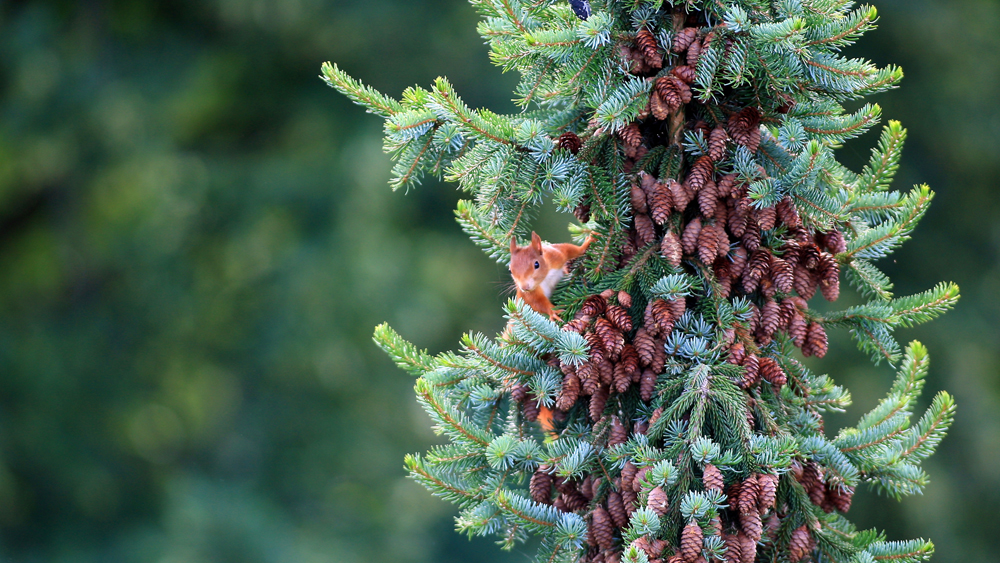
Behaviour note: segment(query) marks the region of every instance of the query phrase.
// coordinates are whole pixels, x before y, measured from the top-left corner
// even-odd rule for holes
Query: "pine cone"
[[[671,73],[684,82],[688,84],[694,83],[696,79],[696,72],[694,68],[686,65],[681,65],[672,69]]]
[[[645,369],[641,375],[640,380],[640,397],[643,402],[649,402],[652,398],[655,392],[655,388],[657,381],[657,376],[651,369]]]
[[[801,348],[802,352],[806,357],[813,356],[821,358],[826,354],[828,346],[827,336],[822,326],[815,322],[808,324],[807,330],[806,341]]]
[[[759,325],[760,332],[769,337],[775,333],[779,329],[782,324],[782,319],[780,307],[777,302],[768,299],[761,310],[761,319]]]
[[[694,255],[697,250],[699,237],[702,227],[701,217],[696,217],[689,223],[687,225],[684,229],[681,241],[682,243],[682,248],[685,255]]]
[[[682,297],[681,297],[668,301],[672,321],[675,322],[686,312],[686,300]]]
[[[622,393],[626,392],[631,384],[631,375],[627,370],[628,366],[620,360],[614,367],[612,390],[618,393]]]
[[[701,555],[703,540],[703,531],[696,521],[692,520],[684,527],[681,537],[679,553],[687,563],[694,563]]]
[[[567,323],[562,328],[563,331],[569,331],[576,332],[580,334],[583,334],[589,326],[590,322],[592,321],[591,317],[581,315],[577,315],[574,319]]]
[[[597,364],[600,383],[605,386],[610,386],[613,381],[614,364],[608,359],[604,358]]]
[[[827,495],[838,512],[847,513],[851,507],[853,495],[855,491],[855,487],[845,486],[828,486]]]
[[[704,468],[703,475],[703,484],[706,491],[715,490],[723,491],[724,486],[724,479],[722,473],[717,467],[710,463],[707,463]]]
[[[635,479],[635,477],[638,472],[638,468],[630,461],[626,461],[620,473],[620,477],[623,484],[622,490],[626,489],[631,489],[631,485]]]
[[[736,204],[728,211],[727,224],[729,230],[735,237],[742,238],[747,229],[747,223],[750,218],[747,206],[741,204],[741,200],[737,200]]]
[[[655,299],[648,302],[644,312],[643,329],[651,336],[655,339],[662,332],[656,315],[655,306]]]
[[[637,382],[640,374],[639,361],[638,355],[633,344],[629,343],[623,346],[621,357],[619,364],[623,366],[623,371],[628,377],[630,382]]]
[[[746,533],[741,532],[737,535],[741,544],[741,563],[754,563],[756,558],[757,548],[757,541],[745,534]]]
[[[698,203],[700,211],[704,217],[715,217],[719,206],[719,197],[717,184],[709,179],[698,193]]]
[[[790,197],[786,196],[776,206],[776,213],[779,220],[788,227],[796,227],[801,225],[801,220],[795,207]]]
[[[551,496],[553,481],[552,475],[548,472],[551,468],[546,465],[541,465],[532,476],[529,485],[529,490],[531,498],[538,503],[547,504],[552,504]]]
[[[589,503],[588,499],[576,490],[572,490],[559,495],[552,504],[564,512],[579,512],[587,509]]]
[[[597,389],[599,385],[599,374],[595,366],[590,360],[580,365],[577,370],[577,375],[579,379],[581,387],[581,395],[591,396]]]
[[[693,197],[694,192],[689,190],[688,188],[673,179],[668,179],[667,186],[670,193],[672,204],[675,210],[682,212],[686,209]]]
[[[717,258],[725,258],[728,256],[730,249],[730,242],[728,234],[725,231],[724,222],[717,219],[715,223],[715,228],[714,230],[717,236]]]
[[[738,536],[727,534],[723,536],[724,543],[726,548],[725,563],[741,563],[741,543],[739,540]]]
[[[641,213],[648,213],[647,197],[645,191],[637,184],[633,182],[630,189],[630,201],[634,212]]]
[[[661,255],[671,264],[676,267],[679,267],[682,259],[682,247],[681,242],[677,235],[672,231],[667,231],[664,235],[660,246]]]
[[[752,107],[748,107],[728,119],[727,128],[730,136],[735,142],[748,148],[754,154],[757,150],[761,139],[759,130],[761,116],[758,110]]]
[[[520,403],[525,401],[528,394],[528,387],[523,384],[515,384],[511,389],[511,398],[515,401]]]
[[[736,246],[731,256],[730,274],[733,279],[742,277],[744,275],[748,258],[748,252],[741,246]]]
[[[591,523],[593,533],[590,535],[597,543],[600,548],[604,550],[610,549],[613,544],[613,528],[610,516],[603,506],[598,505],[593,512]]]
[[[760,229],[755,220],[751,217],[747,217],[745,224],[745,228],[743,236],[741,238],[741,242],[748,252],[754,252],[760,247],[761,237]]]
[[[664,76],[657,79],[655,86],[655,90],[666,107],[668,115],[673,113],[679,109],[683,102],[683,97],[681,89],[678,83],[685,84],[675,77],[669,76]]]
[[[712,158],[708,156],[701,156],[693,164],[687,177],[687,184],[696,192],[702,188],[712,178],[714,171],[714,164]]]
[[[794,345],[797,347],[802,348],[806,341],[808,330],[808,326],[804,318],[801,313],[797,312],[790,322],[788,330],[789,335],[793,340]]]
[[[712,160],[717,162],[723,160],[726,155],[726,146],[728,139],[728,135],[722,126],[718,126],[710,133],[708,141],[708,155]]]
[[[766,207],[759,209],[755,209],[754,217],[762,231],[770,231],[775,227],[776,217],[776,213],[774,207]]]
[[[663,410],[662,407],[658,407],[658,408],[654,410],[650,416],[649,423],[651,427],[655,425],[658,421],[662,415]]]
[[[744,343],[736,341],[729,349],[728,363],[736,365],[742,365],[746,355]]]
[[[737,507],[741,513],[745,514],[750,512],[757,513],[758,498],[760,491],[758,480],[756,474],[752,474],[743,481],[740,488],[740,494],[737,503]]]
[[[656,374],[662,373],[666,361],[665,342],[666,336],[662,339],[653,340],[655,344],[653,361],[648,368]]]
[[[657,45],[656,39],[648,29],[644,28],[638,31],[636,38],[636,42],[644,57],[647,64],[654,69],[658,69],[662,68],[663,56],[660,52]]]
[[[672,112],[671,105],[665,101],[658,91],[654,89],[650,97],[649,105],[651,114],[658,120],[661,121],[667,120],[670,116]]]
[[[618,133],[625,145],[634,148],[642,144],[642,134],[637,124],[633,123],[619,130]]]
[[[599,295],[591,295],[585,299],[581,307],[580,313],[588,316],[595,317],[603,314],[607,307],[607,300],[603,297]]]
[[[751,256],[748,262],[746,270],[743,276],[743,288],[746,293],[751,293],[757,289],[760,281],[770,270],[770,253],[763,249],[757,249]]]
[[[562,383],[562,387],[556,399],[555,405],[557,409],[564,412],[568,412],[575,404],[580,395],[581,387],[581,381],[576,373],[564,378]]]
[[[669,509],[668,496],[661,486],[657,486],[650,491],[648,497],[647,506],[653,510],[659,516],[664,516]]]
[[[529,393],[521,406],[523,417],[529,422],[533,422],[537,421],[540,413],[539,407],[533,395]]]
[[[760,493],[758,497],[758,509],[762,514],[774,507],[776,499],[776,495],[779,479],[777,475],[771,474],[762,474],[758,476],[758,483],[760,487]]]
[[[618,305],[609,305],[605,313],[606,318],[619,330],[624,333],[630,332],[633,327],[632,319],[624,308]]]
[[[739,386],[744,389],[748,389],[760,381],[759,366],[759,358],[754,354],[750,353],[745,356],[743,366],[747,369],[745,369],[743,377],[739,383]]]
[[[571,154],[576,155],[582,146],[583,142],[577,134],[573,132],[567,131],[559,136],[556,143],[558,147],[568,150]]]
[[[683,29],[677,33],[673,40],[672,51],[678,53],[685,51],[696,38],[698,33],[697,28],[689,27]]]
[[[648,205],[652,219],[659,225],[663,225],[668,219],[673,206],[673,200],[672,195],[667,184],[657,182],[652,192],[647,199]]]
[[[756,543],[762,537],[763,525],[760,513],[755,509],[750,512],[741,512],[739,517],[741,530],[752,540]]]
[[[617,416],[612,416],[611,425],[611,429],[608,444],[609,447],[613,447],[620,444],[624,444],[628,439],[628,432],[627,430],[621,421]]]
[[[637,470],[636,474],[633,480],[632,486],[632,490],[637,493],[642,492],[643,488],[643,484],[649,471],[649,466],[643,466]]]
[[[735,174],[727,174],[720,179],[718,183],[720,197],[737,197],[733,192],[736,187],[737,187]]]
[[[793,284],[794,288],[798,295],[807,300],[811,299],[815,294],[818,284],[818,282],[813,274],[806,268],[804,264],[800,263],[795,265],[794,270],[795,278]]]
[[[686,57],[687,66],[696,67],[701,55],[703,48],[702,42],[695,40],[688,46]]]
[[[820,280],[819,287],[825,299],[831,302],[836,301],[839,297],[840,286],[839,279],[839,265],[830,253],[822,253],[817,268]]]
[[[794,288],[794,269],[790,264],[781,258],[776,257],[772,257],[770,267],[771,276],[775,284],[777,291],[784,293],[790,293]]]
[[[628,518],[621,495],[618,491],[613,490],[609,492],[607,502],[607,510],[616,528],[625,528],[628,524]]]
[[[810,461],[803,466],[802,476],[798,479],[814,504],[818,506],[822,505],[826,495],[826,490],[821,473],[817,464]]]
[[[719,249],[719,237],[716,230],[717,226],[713,223],[706,226],[701,229],[699,236],[697,248],[699,260],[704,264],[712,264],[717,256]]]
[[[600,336],[603,348],[608,354],[610,359],[615,360],[621,352],[624,345],[624,338],[621,332],[607,319],[602,317],[595,320],[595,332]]]
[[[631,307],[632,303],[632,299],[630,294],[624,291],[618,291],[617,296],[618,304],[627,309]]]
[[[591,395],[589,406],[589,415],[591,420],[595,422],[601,418],[606,405],[607,400],[609,396],[609,388],[601,384],[598,388],[596,392]]]
[[[803,525],[792,532],[789,545],[789,562],[796,563],[810,553],[810,535],[807,527]]]
[[[633,340],[633,344],[639,357],[640,365],[647,368],[653,361],[654,347],[653,337],[648,333],[647,328],[644,326],[638,329]]]
[[[691,102],[693,98],[693,94],[689,85],[681,79],[674,76],[670,77],[678,92],[682,103],[686,104]]]
[[[759,361],[759,368],[761,377],[765,380],[774,385],[781,386],[787,384],[787,377],[784,371],[774,359],[767,357],[762,357]]]

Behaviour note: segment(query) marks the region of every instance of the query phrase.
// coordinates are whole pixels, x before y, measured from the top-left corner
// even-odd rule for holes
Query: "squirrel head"
[[[549,273],[550,267],[544,259],[541,239],[536,233],[532,231],[531,243],[523,247],[517,245],[516,237],[511,237],[510,248],[511,259],[509,268],[515,283],[522,292],[530,292],[537,288]]]

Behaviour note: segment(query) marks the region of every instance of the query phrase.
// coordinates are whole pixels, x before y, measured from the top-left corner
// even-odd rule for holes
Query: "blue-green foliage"
[[[888,191],[906,134],[898,122],[889,121],[867,167],[857,174],[837,163],[833,150],[879,123],[881,108],[870,103],[851,113],[840,104],[895,87],[903,71],[841,56],[840,51],[874,26],[876,9],[841,0],[592,1],[593,15],[585,22],[576,18],[565,1],[471,0],[484,17],[479,29],[497,66],[521,73],[516,102],[539,109],[514,116],[468,108],[446,79],[440,78],[428,89],[409,88],[398,102],[361,84],[330,63],[322,67],[326,82],[385,119],[385,148],[396,159],[392,188],[416,186],[426,173],[457,182],[470,196],[455,211],[462,228],[493,258],[506,265],[511,237],[526,235],[538,206],[551,198],[563,211],[587,204],[591,218],[585,229],[598,235],[580,270],[557,294],[556,302],[572,314],[585,296],[606,289],[632,291],[637,312],[650,299],[696,298],[700,305],[680,318],[666,342],[668,359],[650,406],[627,394],[613,397],[606,412],[632,413],[638,421],[659,412],[647,430],[614,447],[607,447],[606,426],[569,423],[559,433],[544,436],[521,416],[508,391],[523,384],[538,405],[552,405],[563,378],[542,356],[575,365],[587,359],[588,343],[516,300],[507,304],[508,329],[497,339],[467,334],[461,353],[433,357],[416,349],[383,324],[374,337],[402,368],[417,376],[417,398],[452,444],[405,459],[412,476],[433,492],[462,507],[457,528],[472,535],[499,534],[507,549],[531,533],[543,536],[537,561],[575,561],[588,534],[582,517],[530,499],[524,489],[528,478],[541,467],[564,479],[595,472],[614,477],[626,462],[649,468],[643,488],[668,487],[673,513],[661,520],[649,507],[635,511],[623,536],[625,543],[643,535],[672,537],[691,518],[706,527],[705,553],[721,558],[725,548],[708,524],[725,504],[725,495],[699,490],[696,468],[709,462],[738,477],[765,471],[782,476],[780,493],[794,528],[781,527],[779,544],[787,546],[789,530],[807,524],[830,561],[921,561],[933,551],[929,541],[887,542],[875,532],[859,532],[841,516],[818,511],[789,473],[795,464],[811,461],[824,468],[828,481],[847,487],[864,482],[895,497],[920,492],[928,479],[918,465],[933,451],[951,422],[955,404],[946,392],[938,395],[922,418],[910,427],[911,409],[926,373],[927,351],[917,342],[903,350],[892,336],[893,328],[926,322],[950,308],[958,298],[958,287],[948,283],[914,296],[893,298],[891,281],[872,264],[905,243],[934,196],[925,185],[905,194]],[[848,249],[836,257],[851,283],[868,302],[834,313],[807,312],[811,321],[848,328],[872,359],[901,360],[899,378],[879,407],[831,440],[822,435],[820,412],[849,406],[850,393],[791,359],[789,343],[780,338],[761,353],[777,360],[791,381],[781,389],[761,388],[751,407],[736,382],[743,368],[726,363],[722,327],[749,330],[750,302],[718,299],[704,273],[681,273],[649,250],[618,269],[616,256],[630,224],[629,181],[616,132],[633,122],[645,107],[654,81],[629,73],[616,45],[642,28],[653,30],[658,46],[670,56],[672,6],[702,10],[714,27],[697,66],[694,94],[713,113],[724,115],[722,92],[736,101],[756,99],[766,118],[758,151],[730,149],[720,166],[747,183],[755,207],[769,207],[790,196],[809,230],[825,231],[843,226]],[[654,150],[636,166],[664,178],[669,152]],[[684,152],[692,159],[708,150],[700,130],[684,137]],[[576,132],[586,143],[577,155],[553,141],[564,132]],[[647,561],[647,555],[633,546],[623,552],[624,561]],[[748,413],[763,422],[764,434],[750,426]],[[570,420],[586,420],[586,413],[570,412]]]

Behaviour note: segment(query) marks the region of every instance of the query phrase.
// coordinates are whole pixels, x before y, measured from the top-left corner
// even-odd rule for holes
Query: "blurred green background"
[[[447,74],[469,104],[509,113],[515,78],[489,65],[471,6],[459,0],[56,0],[0,3],[0,560],[14,562],[395,562],[527,561],[529,550],[502,554],[488,538],[469,541],[453,532],[453,508],[405,478],[401,457],[437,441],[412,396],[412,381],[370,342],[373,327],[383,320],[432,353],[455,348],[463,330],[498,331],[505,273],[468,241],[452,218],[456,188],[430,181],[405,196],[386,187],[390,162],[381,152],[381,122],[325,86],[316,75],[326,59],[390,95]],[[896,188],[929,182],[939,195],[913,240],[882,265],[894,278],[898,295],[920,291],[945,278],[961,284],[963,297],[957,309],[936,322],[898,333],[902,341],[918,338],[930,347],[933,363],[924,405],[939,388],[955,393],[960,408],[953,432],[927,466],[933,480],[925,495],[896,502],[861,491],[850,516],[861,525],[884,528],[891,539],[930,537],[937,543],[936,562],[1000,561],[1000,380],[999,225],[995,180],[1000,173],[1000,3],[984,0],[878,0],[883,25],[850,53],[905,67],[903,88],[877,97],[887,118],[902,120],[911,134]],[[827,358],[809,364],[850,387],[856,399],[850,413],[828,417],[828,433],[853,421],[885,393],[894,375],[889,367],[873,368],[844,333],[835,333]],[[878,136],[877,130],[843,148],[841,158],[858,170]],[[542,232],[560,238],[563,219]]]

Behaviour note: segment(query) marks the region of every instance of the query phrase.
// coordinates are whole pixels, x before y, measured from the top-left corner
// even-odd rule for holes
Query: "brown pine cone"
[[[583,334],[590,348],[589,359],[596,365],[601,363],[605,358],[606,352],[603,347],[603,342],[599,336],[592,330]]]
[[[729,349],[728,363],[741,366],[746,356],[746,352],[744,344],[742,342],[736,341]]]
[[[808,331],[808,326],[804,318],[800,312],[797,312],[789,323],[788,331],[789,335],[793,340],[795,346],[800,348],[805,345]]]
[[[638,472],[638,468],[630,461],[626,461],[620,473],[621,482],[623,483],[622,490],[626,489],[632,489],[631,485],[635,479],[635,477]]]
[[[704,468],[703,475],[703,484],[706,491],[715,490],[723,491],[724,486],[724,479],[722,473],[717,467],[710,463],[707,463]]]
[[[635,148],[642,144],[642,134],[637,124],[632,123],[619,130],[618,133],[622,140],[627,146]]]
[[[597,365],[599,378],[601,385],[610,387],[613,381],[614,364],[609,359],[603,358]]]
[[[642,492],[643,488],[643,483],[648,473],[650,468],[647,466],[643,466],[637,470],[636,474],[633,480],[632,487],[633,491],[637,493]]]
[[[743,288],[746,293],[750,293],[756,290],[760,281],[770,270],[770,253],[765,250],[759,248],[751,255],[743,276]]]
[[[730,274],[734,279],[742,277],[744,275],[748,258],[748,252],[741,246],[737,246],[731,256]]]
[[[661,255],[671,264],[676,267],[679,267],[682,259],[682,247],[681,242],[677,235],[672,231],[667,231],[664,235],[660,246]]]
[[[589,326],[592,319],[591,317],[583,315],[577,315],[574,319],[563,325],[562,330],[576,332],[580,334],[583,334]]]
[[[828,486],[827,495],[838,512],[847,513],[850,509],[855,488],[848,486]]]
[[[668,496],[661,486],[657,486],[650,491],[648,497],[647,506],[657,513],[658,516],[662,516],[666,514],[669,509],[669,505]]]
[[[727,225],[731,233],[736,237],[741,238],[746,232],[747,228],[747,224],[750,219],[749,214],[749,210],[746,206],[741,204],[741,200],[737,200],[735,204],[728,210]]]
[[[672,47],[672,51],[676,53],[680,53],[686,50],[696,38],[698,33],[697,28],[691,27],[683,29],[674,36]]]
[[[719,208],[719,200],[718,185],[709,179],[698,193],[698,204],[702,214],[705,217],[715,217],[717,209]]]
[[[728,234],[725,231],[724,222],[716,218],[715,228],[715,232],[717,236],[717,249],[718,247],[717,256],[719,258],[725,258],[728,256],[730,249],[730,242]]]
[[[658,408],[654,410],[650,416],[649,423],[650,427],[654,426],[658,421],[662,415],[663,410],[662,407],[658,407]]]
[[[671,76],[672,81],[680,96],[682,103],[686,104],[691,102],[693,98],[693,93],[689,85],[682,80],[674,76]]]
[[[712,158],[706,155],[698,158],[691,167],[690,171],[687,177],[687,184],[696,192],[702,188],[712,178],[714,171],[714,164]]]
[[[759,209],[755,209],[754,217],[762,231],[770,231],[775,227],[776,217],[776,213],[774,207],[766,207]]]
[[[637,184],[633,182],[630,189],[630,199],[633,210],[638,213],[648,213],[647,199],[645,191]]]
[[[648,333],[647,328],[644,326],[638,329],[633,340],[633,344],[639,357],[640,365],[647,368],[653,361],[654,349],[655,345],[652,336]]]
[[[697,247],[698,256],[703,264],[712,264],[718,255],[719,247],[719,237],[714,222],[703,227],[700,232]]]
[[[687,66],[696,67],[701,55],[703,48],[702,43],[696,39],[688,47],[686,55],[686,60]]]
[[[578,367],[577,374],[579,378],[581,386],[581,395],[591,396],[597,389],[600,383],[599,374],[595,365],[592,361],[586,361]]]
[[[820,280],[819,287],[825,299],[832,302],[839,298],[840,285],[839,278],[839,265],[830,253],[822,253],[817,268]]]
[[[639,376],[641,372],[639,365],[639,357],[632,343],[626,343],[623,347],[619,364],[624,366],[623,369],[628,377],[630,382],[638,382]]]
[[[759,361],[759,369],[762,378],[770,383],[779,387],[787,383],[787,377],[784,371],[778,363],[773,358],[763,357]]]
[[[696,72],[694,68],[686,65],[680,65],[672,69],[671,73],[684,82],[691,85],[696,79]]]
[[[624,291],[618,291],[617,298],[618,304],[627,309],[631,308],[632,300],[631,295]]]
[[[674,319],[672,315],[672,309],[669,303],[663,300],[658,299],[653,301],[651,305],[652,315],[659,329],[660,333],[665,336],[669,334],[673,330]]]
[[[755,542],[759,541],[762,535],[763,529],[763,525],[761,515],[756,509],[750,512],[741,512],[739,517],[741,530],[751,539]]]
[[[612,322],[605,318],[601,317],[596,319],[595,324],[595,332],[600,336],[603,348],[608,354],[609,359],[615,360],[620,353],[624,345],[624,338],[621,332],[616,328]]]
[[[824,481],[818,465],[814,462],[810,461],[804,465],[802,475],[799,481],[808,494],[812,503],[820,507],[823,503],[826,495],[826,489]]]
[[[816,244],[810,241],[807,241],[800,244],[800,262],[807,268],[811,270],[815,269],[819,266],[822,252]]]
[[[552,504],[551,494],[552,492],[553,479],[552,475],[548,472],[551,468],[546,465],[541,465],[532,476],[529,485],[529,490],[531,498],[536,502],[544,504]]]
[[[796,227],[801,225],[801,220],[795,207],[793,202],[789,196],[785,196],[776,206],[776,213],[779,220],[788,227]]]
[[[611,423],[611,429],[608,444],[611,447],[627,442],[628,438],[628,432],[621,420],[616,416],[612,416]]]
[[[650,97],[649,104],[651,114],[659,121],[663,121],[668,119],[672,113],[671,104],[667,103],[660,94],[659,91],[654,89]]]
[[[793,286],[798,295],[807,300],[811,299],[815,294],[818,285],[818,281],[815,277],[812,272],[807,269],[804,264],[800,263],[795,265],[794,270],[795,280],[794,278]]]
[[[744,389],[748,389],[760,381],[759,366],[759,358],[754,354],[748,353],[744,359],[743,366],[745,369],[743,377],[739,383],[739,386]]]
[[[826,354],[828,347],[827,335],[822,326],[815,322],[808,324],[807,330],[806,341],[801,348],[804,356],[814,356],[821,359]]]
[[[656,40],[652,33],[648,29],[644,28],[638,31],[636,38],[636,42],[644,57],[647,64],[654,69],[658,69],[662,68],[663,56],[658,48]]]
[[[703,543],[703,531],[696,521],[692,520],[684,527],[681,536],[679,553],[687,563],[695,563],[701,554]]]
[[[577,155],[583,143],[579,136],[575,132],[567,131],[560,135],[556,143],[558,147],[568,150],[572,155]]]
[[[683,212],[693,198],[694,192],[685,186],[670,178],[667,182],[667,186],[670,193],[673,206],[676,211]]]
[[[684,229],[683,234],[681,239],[683,251],[685,255],[694,255],[697,250],[699,237],[702,227],[701,217],[695,217]]]
[[[728,139],[728,135],[722,126],[718,126],[710,133],[708,141],[708,155],[712,160],[717,162],[723,160],[726,154],[726,146]]]
[[[630,518],[633,513],[638,509],[638,497],[636,491],[630,486],[622,484],[620,491],[627,516]]]
[[[523,384],[515,384],[511,389],[511,397],[514,401],[519,402],[524,402],[528,394],[528,387]]]
[[[657,381],[657,376],[651,369],[645,369],[641,375],[640,382],[640,397],[643,402],[649,402],[655,393],[655,388]]]
[[[552,504],[564,512],[579,512],[587,509],[589,502],[586,497],[576,490],[561,493]]]
[[[738,197],[733,193],[737,186],[736,181],[737,178],[735,174],[727,174],[720,179],[718,183],[720,197]]]
[[[667,113],[671,114],[678,110],[683,103],[683,96],[679,84],[685,84],[681,81],[671,76],[664,76],[657,79],[655,86],[655,90],[667,108]]]
[[[533,395],[529,393],[521,406],[523,417],[529,422],[533,422],[537,421],[540,411],[539,407]]]
[[[726,549],[725,559],[725,563],[741,563],[741,543],[737,535],[724,534],[723,538]]]
[[[607,300],[600,295],[591,295],[584,300],[580,312],[585,315],[593,317],[596,317],[603,314],[607,307]]]
[[[808,555],[810,551],[810,535],[807,526],[803,525],[792,532],[789,547],[789,562],[796,563]]]
[[[794,269],[790,264],[781,258],[771,256],[770,270],[771,276],[775,284],[777,291],[783,293],[790,293],[794,288]]]
[[[754,563],[757,551],[757,541],[742,532],[737,535],[741,544],[741,563]]]
[[[625,528],[628,524],[628,519],[622,498],[618,491],[613,490],[609,492],[607,502],[607,510],[616,528]]]
[[[655,305],[656,300],[652,300],[647,303],[644,313],[643,327],[649,335],[655,338],[661,334],[661,328],[657,316]]]
[[[759,483],[756,474],[752,474],[743,481],[740,488],[740,494],[737,503],[737,507],[741,513],[757,513],[758,498],[760,491]]]
[[[686,312],[686,301],[684,297],[679,297],[668,302],[672,321],[675,322]]]
[[[758,497],[758,509],[762,514],[774,507],[776,499],[776,495],[779,479],[777,475],[771,474],[761,474],[758,478],[758,483],[760,487],[760,493]]]
[[[596,392],[591,395],[589,406],[589,415],[592,421],[595,422],[600,419],[604,411],[609,394],[609,388],[603,385],[598,387]]]
[[[666,336],[661,339],[654,339],[655,344],[653,361],[648,368],[656,374],[662,373],[664,368],[666,359],[665,344]]]
[[[673,200],[672,195],[667,184],[656,182],[652,192],[648,194],[647,201],[652,219],[659,225],[663,225],[668,219],[673,206]]]
[[[593,533],[590,535],[597,543],[601,549],[606,550],[610,549],[613,544],[613,530],[611,518],[606,509],[602,506],[598,505],[594,510],[592,516],[591,525]]]
[[[757,151],[760,141],[760,128],[759,130],[761,116],[758,110],[752,107],[748,107],[740,112],[731,116],[727,124],[727,129],[731,138],[737,143],[747,147],[753,154]]]
[[[628,366],[620,360],[614,367],[612,390],[618,393],[623,393],[628,390],[628,389],[631,384],[631,375],[627,370]]]
[[[780,307],[777,302],[768,299],[761,310],[761,317],[759,325],[759,332],[769,337],[775,333],[779,329],[782,324],[781,319],[782,319]]]
[[[606,318],[619,330],[622,332],[630,332],[633,327],[632,319],[624,308],[618,305],[609,305],[605,313]]]
[[[562,387],[556,399],[555,405],[557,409],[564,412],[568,412],[575,404],[580,395],[581,387],[581,382],[577,374],[575,373],[563,378]]]
[[[741,242],[748,252],[754,252],[760,247],[761,237],[760,229],[756,222],[752,217],[748,217],[745,222],[745,228],[743,236],[741,238]]]

